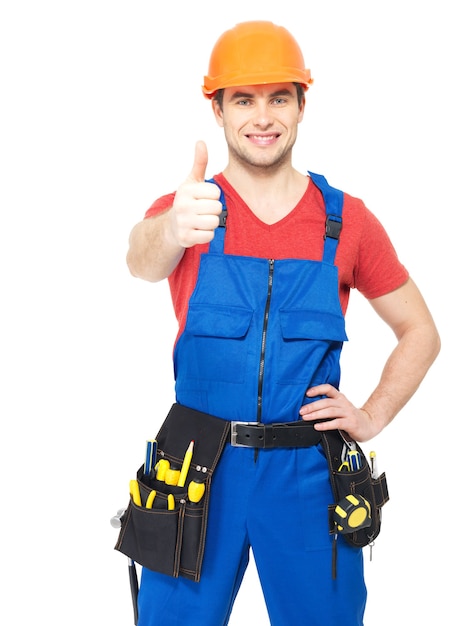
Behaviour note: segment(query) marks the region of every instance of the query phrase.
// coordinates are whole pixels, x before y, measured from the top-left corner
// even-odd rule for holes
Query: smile
[[[250,134],[252,135],[247,135],[248,139],[249,139],[253,142],[262,145],[266,145],[272,143],[277,140],[279,136],[278,134],[264,135],[256,135]]]

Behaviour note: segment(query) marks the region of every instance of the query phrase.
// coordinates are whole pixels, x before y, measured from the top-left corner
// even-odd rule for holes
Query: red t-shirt
[[[274,259],[295,258],[313,260],[322,260],[326,217],[322,194],[314,184],[309,184],[305,193],[299,202],[289,214],[275,224],[267,225],[258,219],[221,173],[213,178],[223,190],[228,211],[225,240],[225,253]],[[369,211],[361,200],[344,193],[343,222],[335,262],[338,268],[340,301],[344,314],[347,308],[350,290],[356,288],[369,300],[387,294],[405,283],[408,277],[408,272],[398,259],[396,252],[384,228],[373,214]],[[185,324],[188,302],[196,283],[200,255],[208,250],[209,243],[186,249],[183,258],[168,279],[175,312],[179,325],[179,335]],[[163,196],[155,201],[146,213],[145,218],[156,215],[172,206],[175,193]]]

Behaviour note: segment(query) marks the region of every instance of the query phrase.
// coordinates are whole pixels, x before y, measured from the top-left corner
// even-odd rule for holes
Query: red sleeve
[[[175,195],[175,191],[173,193],[165,195],[157,199],[145,213],[145,218],[151,217],[157,215],[162,212],[168,209],[172,206]]]
[[[362,235],[359,241],[358,256],[355,264],[354,277],[355,286],[366,298],[370,299],[382,296],[396,289],[407,281],[409,274],[404,265],[400,262],[395,249],[381,222],[366,208]]]

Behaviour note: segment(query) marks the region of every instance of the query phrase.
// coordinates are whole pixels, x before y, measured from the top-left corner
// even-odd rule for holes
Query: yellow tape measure
[[[364,497],[357,494],[350,494],[338,503],[334,511],[334,520],[336,524],[337,530],[341,534],[353,532],[360,529],[365,528],[370,526],[372,521],[370,503]]]

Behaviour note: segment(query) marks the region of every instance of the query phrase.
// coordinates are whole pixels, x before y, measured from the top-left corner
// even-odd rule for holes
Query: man
[[[344,430],[356,442],[365,442],[380,433],[412,397],[440,350],[438,331],[419,290],[399,260],[384,229],[361,201],[344,193],[341,216],[328,217],[323,180],[297,172],[292,165],[292,151],[305,110],[305,92],[313,81],[297,43],[286,29],[263,21],[241,23],[223,34],[214,46],[203,88],[228,144],[228,164],[212,181],[206,180],[207,147],[198,141],[192,171],[176,192],[159,198],[131,233],[127,262],[133,275],[152,282],[168,278],[179,327],[174,354],[177,403],[227,420],[274,424],[306,420],[316,432]],[[361,626],[366,599],[361,548],[350,546],[341,536],[337,540],[337,577],[331,577],[333,537],[327,526],[327,508],[333,500],[326,459],[321,446],[261,448],[226,444],[214,475],[201,582],[166,576],[143,568],[139,596],[140,626],[174,625],[217,626],[227,624],[252,548],[272,625],[277,626]],[[378,385],[359,408],[339,391],[339,354],[345,337],[344,318],[351,288],[359,289],[398,339],[382,371]]]

